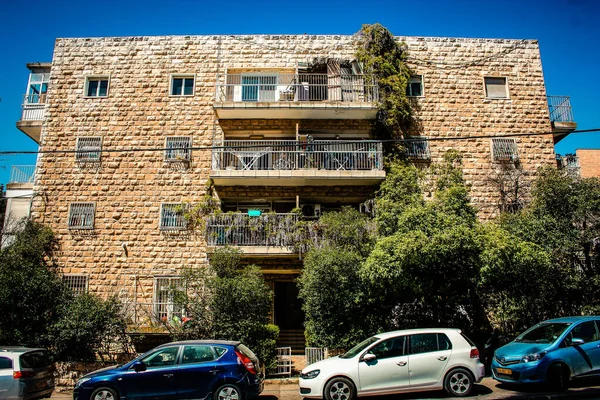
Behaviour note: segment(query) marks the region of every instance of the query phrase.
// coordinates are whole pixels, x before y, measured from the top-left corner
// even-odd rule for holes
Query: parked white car
[[[307,366],[301,373],[299,382],[300,394],[308,398],[323,398],[327,400],[352,400],[356,397],[445,389],[450,395],[462,397],[470,394],[474,383],[480,382],[485,373],[485,366],[480,362],[478,348],[458,329],[432,328],[395,331],[376,335],[365,340],[341,356],[329,358]]]

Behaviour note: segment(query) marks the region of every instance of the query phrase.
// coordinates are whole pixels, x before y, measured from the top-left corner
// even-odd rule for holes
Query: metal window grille
[[[93,229],[94,221],[95,203],[71,203],[69,212],[68,227],[74,229]]]
[[[427,138],[415,138],[406,142],[405,146],[407,150],[407,157],[414,160],[430,160],[431,156],[430,157],[429,144]]]
[[[518,152],[515,138],[492,138],[492,155],[494,161],[503,161],[516,162],[518,159]]]
[[[101,155],[102,141],[102,137],[81,137],[77,138],[76,147],[77,152],[75,156],[76,160],[82,162],[96,162],[100,161]]]
[[[292,364],[291,347],[279,347],[275,349],[277,353],[276,357],[277,365],[277,370],[276,375],[286,375],[291,376],[292,368]]]
[[[71,274],[62,276],[63,283],[77,295],[87,293],[88,289],[88,275],[69,275]]]
[[[154,296],[153,307],[154,315],[158,321],[172,321],[175,317],[182,318],[182,306],[175,303],[175,295],[182,290],[182,283],[180,277],[156,277],[154,284]]]
[[[165,145],[165,161],[175,162],[178,161],[189,162],[191,159],[191,153],[192,139],[189,137],[167,137]]]
[[[164,230],[176,230],[185,229],[187,225],[187,222],[184,214],[185,210],[183,204],[173,203],[161,204],[160,228]]]
[[[327,348],[307,347],[305,349],[306,364],[309,365],[315,363],[328,357],[328,352]]]

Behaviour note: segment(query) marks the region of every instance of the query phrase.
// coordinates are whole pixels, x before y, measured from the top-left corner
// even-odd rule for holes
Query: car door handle
[[[401,361],[396,364],[399,366],[404,366],[408,363],[405,361]]]
[[[441,361],[445,361],[447,358],[447,356],[439,356],[437,359]]]
[[[164,374],[163,376],[167,378],[172,378],[173,376],[173,374]]]
[[[209,373],[213,373],[211,374],[215,375],[220,371],[217,369],[212,369],[214,370],[210,370]]]

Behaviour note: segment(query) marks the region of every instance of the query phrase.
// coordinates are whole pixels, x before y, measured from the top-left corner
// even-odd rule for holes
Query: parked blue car
[[[515,340],[496,350],[492,363],[492,371],[494,379],[507,383],[546,383],[555,390],[565,390],[568,386],[571,379],[600,373],[600,316],[588,316],[586,317],[570,317],[554,319],[542,322],[534,326],[519,336]]]
[[[259,361],[252,351],[238,341],[182,341],[162,345],[146,353],[125,365],[107,368],[90,373],[77,381],[73,394],[74,400],[162,400],[195,399],[233,400],[253,399],[263,391],[264,375],[260,368]]]

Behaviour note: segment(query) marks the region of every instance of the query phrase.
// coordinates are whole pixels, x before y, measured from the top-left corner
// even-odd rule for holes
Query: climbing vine
[[[385,138],[398,138],[408,131],[412,121],[412,113],[410,103],[406,92],[406,88],[412,73],[405,63],[407,50],[403,43],[398,43],[394,37],[386,28],[379,24],[364,25],[356,35],[357,41],[356,59],[362,64],[366,74],[373,74],[378,84],[380,92],[379,109],[379,116],[378,120],[381,126],[376,135]]]

